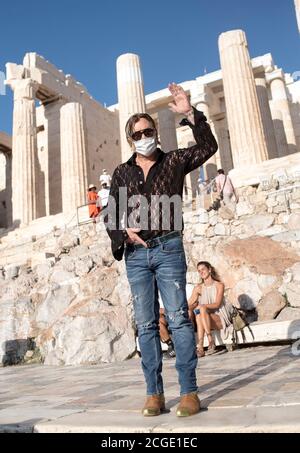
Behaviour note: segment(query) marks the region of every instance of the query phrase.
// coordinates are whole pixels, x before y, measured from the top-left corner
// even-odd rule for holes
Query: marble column
[[[125,126],[130,116],[136,113],[145,113],[146,111],[145,99],[143,81],[140,62],[138,55],[128,53],[120,56],[117,60],[117,79],[118,93],[119,113],[120,131],[121,139],[122,161],[124,162],[131,156],[132,152],[126,138],[125,130]]]
[[[219,150],[220,148],[221,163],[220,168],[221,168],[227,173],[233,168],[233,164],[231,147],[229,134],[228,127],[225,120],[222,120],[218,122],[220,123],[217,128],[218,138]]]
[[[7,228],[6,210],[7,198],[7,187],[6,174],[7,174],[6,170],[7,162],[6,153],[2,153],[1,148],[1,142],[0,144],[0,228]]]
[[[12,207],[12,154],[10,151],[10,153],[6,155],[6,211],[7,228],[8,227],[13,224],[12,214],[13,216]]]
[[[282,114],[282,118],[288,146],[289,153],[293,153],[297,151],[297,143],[295,133],[287,91],[286,88],[284,72],[280,69],[278,69],[267,75],[267,81],[269,82],[272,96],[272,106],[275,111],[280,111]]]
[[[224,89],[228,125],[231,139],[232,155],[235,168],[248,166],[254,164],[260,163],[268,159],[267,147],[262,124],[262,119],[259,106],[253,72],[247,44],[246,35],[242,30],[235,30],[220,34],[219,41],[219,47]]]
[[[218,122],[212,120],[208,122],[210,126],[213,134],[216,139],[218,146],[219,147],[217,153],[212,157],[214,157],[214,161],[217,167],[217,169],[224,168],[222,167],[221,150],[220,146],[219,137]]]
[[[64,214],[76,214],[77,207],[85,204],[88,184],[88,156],[86,128],[84,113],[82,105],[76,102],[70,102],[61,107],[60,114],[61,146],[61,163],[62,185],[62,202]]]
[[[26,225],[37,218],[37,168],[38,164],[37,159],[37,138],[36,117],[35,96],[37,88],[37,84],[30,79],[22,79],[24,80],[12,81],[10,84],[14,92],[13,129],[12,154],[12,196],[13,222],[22,225]]]
[[[278,157],[288,156],[289,152],[286,136],[284,128],[283,117],[282,113],[279,109],[278,111],[271,103],[271,110],[274,127],[277,146],[278,152]]]
[[[199,102],[199,98],[195,106],[197,110],[202,111],[206,117],[207,121],[211,128],[211,129],[218,143],[218,138],[213,121],[211,120],[209,108],[209,101],[207,95],[201,95],[202,98]],[[218,164],[220,163],[220,155],[219,150],[203,165],[204,171],[205,179],[209,179],[217,175]]]
[[[259,103],[265,137],[267,146],[268,154],[268,159],[278,158],[278,152],[275,134],[274,125],[271,113],[267,88],[266,80],[264,75],[255,78],[256,90]]]
[[[176,132],[175,117],[174,113],[167,108],[158,111],[158,123],[161,146],[163,151],[167,152],[178,149],[177,136]]]
[[[300,0],[294,0],[295,5],[296,13],[297,20],[299,33],[300,33]]]

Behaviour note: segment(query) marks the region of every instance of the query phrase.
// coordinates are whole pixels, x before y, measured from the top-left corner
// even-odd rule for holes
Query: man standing
[[[176,367],[179,379],[181,399],[176,414],[180,417],[196,414],[200,409],[200,402],[197,395],[196,371],[197,361],[194,330],[188,315],[188,309],[186,295],[186,261],[182,238],[182,193],[185,176],[208,160],[217,150],[218,146],[204,115],[191,106],[188,96],[179,85],[171,83],[169,89],[174,101],[168,105],[172,111],[186,117],[180,124],[191,126],[196,142],[194,146],[165,153],[157,147],[158,137],[155,122],[148,114],[136,114],[129,118],[125,128],[128,141],[133,151],[132,157],[125,163],[118,166],[113,175],[108,206],[106,226],[112,242],[112,251],[115,258],[121,260],[125,249],[125,259],[127,275],[133,296],[134,309],[142,360],[142,365],[147,387],[147,400],[142,410],[143,416],[157,416],[165,409],[164,391],[162,376],[162,355],[159,332],[159,307],[158,292],[160,292],[176,352]],[[124,208],[124,190],[128,199]],[[166,200],[170,202],[168,208],[164,205]]]
[[[100,191],[99,189],[98,196],[101,201],[101,205],[103,209],[104,208],[107,206],[109,194],[109,190],[107,184],[108,183],[102,183],[102,187]]]
[[[108,186],[106,187],[109,188],[111,184],[111,176],[108,174],[106,169],[103,169],[103,171],[99,178],[100,184],[103,185],[104,183]]]
[[[232,201],[233,194],[235,196],[235,200],[237,204],[238,202],[238,196],[236,193],[235,189],[231,180],[227,174],[226,177],[223,169],[219,169],[218,171],[218,175],[215,180],[216,181],[217,191],[219,195],[223,201],[225,206],[229,206]]]

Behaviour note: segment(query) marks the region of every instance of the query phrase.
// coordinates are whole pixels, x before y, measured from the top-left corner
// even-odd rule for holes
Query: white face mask
[[[150,156],[156,149],[157,148],[156,139],[155,137],[151,137],[149,138],[141,139],[141,140],[134,142],[135,150],[137,153],[141,154],[146,157]]]

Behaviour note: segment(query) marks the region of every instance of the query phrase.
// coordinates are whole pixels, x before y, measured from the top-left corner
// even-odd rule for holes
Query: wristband
[[[192,107],[191,110],[190,110],[184,115],[187,117],[193,114],[194,112]]]

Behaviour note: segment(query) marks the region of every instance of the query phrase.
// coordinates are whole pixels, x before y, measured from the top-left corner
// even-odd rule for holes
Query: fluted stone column
[[[219,46],[225,98],[227,117],[231,140],[232,155],[235,168],[247,166],[259,163],[268,159],[267,148],[263,130],[262,121],[251,62],[247,45],[246,34],[241,30],[233,30],[220,35],[219,40]]]
[[[278,152],[278,157],[282,157],[288,155],[289,151],[285,132],[284,128],[283,117],[282,112],[278,110],[271,104],[271,110],[274,127],[277,146]]]
[[[62,106],[60,113],[61,139],[61,162],[63,212],[66,214],[76,213],[76,208],[86,203],[86,197],[88,182],[88,164],[86,128],[83,108],[81,104],[75,102],[71,102]]]
[[[278,152],[273,121],[269,101],[267,87],[265,76],[255,78],[256,89],[260,108],[262,119],[264,132],[267,145],[268,155],[268,159],[278,158]]]
[[[125,126],[130,116],[136,113],[145,113],[146,111],[145,99],[143,81],[140,62],[138,55],[128,53],[120,56],[117,60],[117,79],[118,91],[119,113],[122,157],[122,161],[128,160],[132,153],[130,146],[128,145],[125,133]]]
[[[287,93],[284,74],[282,70],[278,69],[267,75],[267,80],[270,84],[270,86],[272,97],[272,104],[274,111],[280,111],[282,114],[282,118],[287,141],[288,145],[289,153],[293,153],[297,151],[297,144],[294,127],[291,114],[290,105]]]
[[[160,136],[161,147],[163,151],[168,152],[172,150],[176,150],[178,147],[176,130],[175,119],[175,114],[167,108],[162,110],[158,111],[158,124],[159,128]]]
[[[26,225],[33,220],[37,218],[37,174],[37,138],[35,96],[37,88],[37,84],[30,79],[25,79],[11,82],[11,86],[14,91],[13,130],[12,153],[12,188],[13,222],[20,222],[20,225]]]
[[[218,144],[218,149],[214,156],[214,161],[218,169],[222,168],[222,166],[221,161],[222,163],[221,156],[221,150],[219,140],[219,134],[218,125],[216,121],[211,120],[209,123],[210,126],[213,134]]]
[[[200,102],[198,98],[197,104],[195,105],[196,109],[203,112],[207,119],[207,121],[211,128],[211,129],[218,143],[218,138],[214,123],[211,119],[210,114],[209,107],[209,103],[208,96],[202,94]],[[207,179],[215,176],[217,170],[220,163],[220,153],[219,148],[217,152],[204,164],[204,168],[205,178]]]
[[[218,142],[220,151],[221,159],[221,163],[220,168],[222,168],[227,174],[233,167],[233,162],[232,157],[231,146],[228,129],[227,130],[227,125],[224,124],[225,120],[221,120],[220,124],[217,129],[218,133]]]
[[[1,142],[0,145],[0,228],[7,228],[7,220],[6,216],[7,204],[7,183],[6,179],[7,155],[6,153],[2,153],[1,146]]]
[[[298,26],[299,34],[300,32],[300,0],[294,0],[295,4],[296,14]]]

